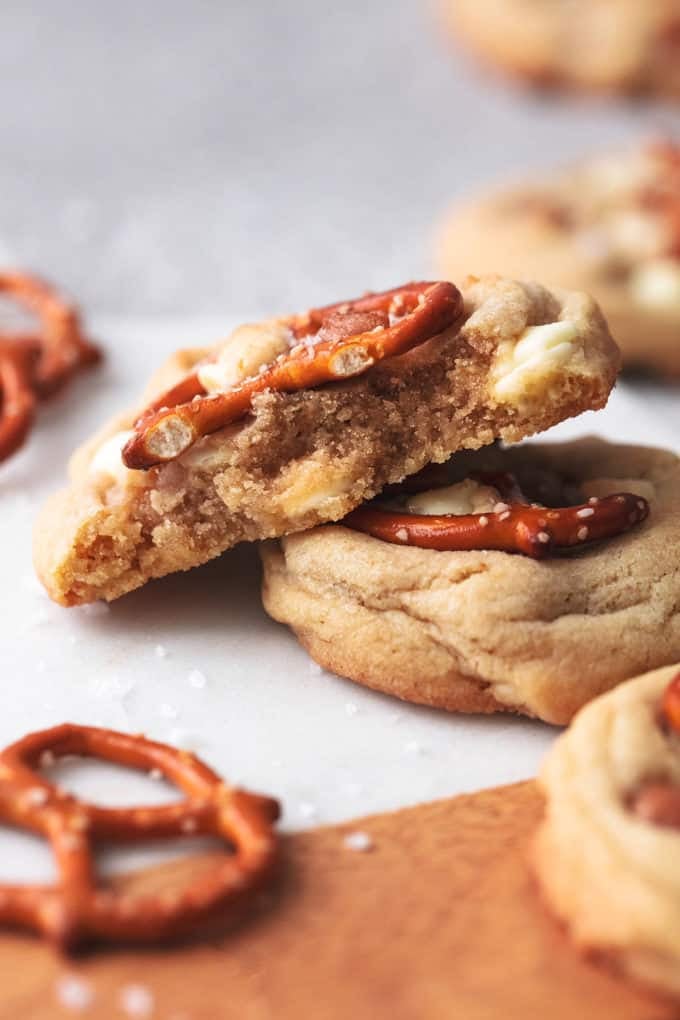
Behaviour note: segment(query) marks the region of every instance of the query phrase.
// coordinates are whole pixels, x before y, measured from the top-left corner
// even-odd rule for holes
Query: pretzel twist
[[[55,885],[0,886],[0,923],[36,930],[46,935],[56,946],[66,951],[90,939],[141,942],[163,940],[187,933],[198,923],[236,902],[262,884],[274,865],[277,844],[272,825],[280,813],[277,801],[225,785],[217,774],[192,754],[136,736],[90,727],[66,724],[26,736],[0,753],[0,819],[48,838],[56,858],[60,881]],[[96,885],[91,845],[103,840],[129,842],[189,835],[217,835],[234,850],[208,873],[198,877],[183,891],[131,897]],[[35,771],[46,751],[53,756],[85,755],[144,770],[157,769],[187,796],[180,802],[151,807],[107,808],[85,803],[57,788]]]
[[[0,338],[0,395],[2,402],[0,417],[0,461],[6,459],[22,445],[32,425],[38,400],[53,395],[82,366],[98,361],[101,353],[83,334],[77,312],[45,282],[24,273],[0,273],[0,294],[6,294],[38,317],[41,328],[37,334],[9,334]]]
[[[680,828],[680,788],[669,780],[653,778],[646,781],[635,791],[630,801],[630,808],[635,815],[645,821],[665,827]],[[665,688],[660,705],[660,722],[672,736],[680,736],[680,673],[678,673]]]
[[[647,501],[629,492],[604,497],[589,503],[557,509],[531,506],[523,503],[505,504],[497,512],[461,515],[426,515],[392,511],[365,505],[351,512],[342,523],[346,526],[387,542],[441,551],[495,550],[521,554],[538,559],[545,558],[557,549],[573,547],[621,534],[645,519],[650,511]]]
[[[196,371],[183,379],[154,402],[135,423],[135,433],[124,447],[123,460],[128,468],[143,469],[175,459],[199,439],[243,418],[250,412],[254,397],[266,391],[293,392],[361,375],[379,361],[401,355],[435,336],[453,324],[462,313],[462,298],[456,287],[448,282],[414,283],[352,301],[327,306],[284,320],[296,345],[254,376],[222,392],[207,395]]]

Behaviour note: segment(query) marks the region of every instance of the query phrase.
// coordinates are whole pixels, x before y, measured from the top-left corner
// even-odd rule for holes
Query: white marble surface
[[[1,554],[4,568],[0,579],[0,672],[4,687],[0,725],[0,746],[30,730],[68,720],[137,731],[193,747],[230,780],[281,796],[285,806],[284,826],[297,829],[531,776],[555,733],[547,726],[513,717],[459,718],[403,704],[328,675],[313,665],[286,629],[268,620],[260,605],[258,559],[253,547],[240,547],[204,568],[158,581],[110,605],[66,610],[49,602],[34,577],[31,564],[31,521],[44,496],[63,482],[66,457],[79,440],[130,399],[154,366],[177,344],[198,344],[221,335],[225,321],[99,320],[93,328],[110,353],[106,362],[45,408],[28,447],[0,471]],[[657,387],[641,389],[619,386],[605,412],[587,414],[554,430],[564,437],[586,433],[680,448],[680,411],[676,394]],[[168,796],[162,785],[117,771],[70,768],[70,781],[90,796],[109,803]],[[46,858],[32,840],[3,832],[0,844],[4,873],[20,875],[45,871]],[[191,674],[199,669],[205,686],[193,686]]]

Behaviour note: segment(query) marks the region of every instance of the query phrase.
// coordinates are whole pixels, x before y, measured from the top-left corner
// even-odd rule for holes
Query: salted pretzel
[[[0,337],[0,461],[5,459],[21,446],[31,428],[38,400],[53,395],[82,366],[98,361],[101,353],[83,334],[77,312],[47,283],[25,273],[0,273],[0,295],[6,295],[37,316],[41,327],[36,333],[8,333]]]
[[[544,558],[557,550],[616,536],[644,520],[650,511],[647,501],[631,493],[619,493],[600,498],[594,497],[584,504],[558,508],[531,505],[511,473],[475,473],[471,477],[498,490],[502,498],[492,512],[460,515],[448,514],[433,515],[408,513],[367,504],[352,511],[342,522],[346,526],[391,543],[441,551],[496,550],[521,554],[537,559]],[[433,487],[435,473],[414,479],[407,491],[422,491]],[[440,473],[438,485],[449,484]]]
[[[631,799],[630,805],[632,812],[645,821],[665,827],[680,828],[680,787],[668,780],[661,777],[650,779],[643,783]],[[673,678],[665,689],[661,699],[659,715],[660,724],[666,729],[671,737],[680,738],[680,673]]]
[[[277,842],[272,826],[279,813],[277,801],[226,785],[211,769],[191,753],[143,738],[104,729],[65,724],[26,736],[0,753],[0,819],[47,837],[54,852],[60,877],[57,885],[0,886],[0,923],[40,931],[62,950],[69,950],[87,940],[151,942],[189,933],[197,923],[234,904],[264,881],[275,862]],[[200,875],[185,890],[135,896],[97,887],[92,856],[93,845],[104,840],[125,843],[189,835],[217,835],[233,849],[209,873]],[[181,802],[149,807],[109,808],[84,803],[46,780],[35,770],[47,757],[52,760],[67,755],[84,755],[144,770],[156,769],[187,795]]]
[[[175,459],[200,438],[243,418],[251,409],[254,397],[266,391],[293,392],[361,375],[379,361],[403,354],[435,336],[453,324],[462,313],[462,298],[456,287],[448,282],[420,282],[317,309],[282,320],[290,332],[292,348],[254,376],[222,392],[208,394],[195,371],[157,399],[135,423],[135,432],[123,449],[123,459],[128,468],[147,469],[157,464]]]

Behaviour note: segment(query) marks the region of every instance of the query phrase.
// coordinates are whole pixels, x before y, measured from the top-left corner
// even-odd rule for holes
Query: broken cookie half
[[[604,406],[619,368],[619,354],[597,305],[587,295],[545,289],[539,285],[493,277],[467,280],[460,290],[451,283],[416,283],[298,315],[241,327],[215,348],[178,352],[161,371],[135,411],[117,418],[75,454],[70,464],[71,484],[46,504],[35,531],[35,568],[52,598],[65,605],[114,599],[152,579],[204,563],[239,542],[278,537],[339,520],[384,489],[432,463],[446,462],[457,450],[482,448],[498,439],[514,442],[583,411]]]

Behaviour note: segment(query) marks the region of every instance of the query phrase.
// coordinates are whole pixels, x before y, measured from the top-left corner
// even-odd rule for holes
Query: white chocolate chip
[[[497,503],[498,493],[496,489],[479,483],[471,478],[453,485],[420,493],[409,497],[405,507],[412,513],[431,515],[465,515],[493,511]]]
[[[207,392],[216,392],[228,390],[261,371],[265,367],[272,363],[281,355],[289,351],[292,334],[286,326],[275,321],[258,324],[248,324],[241,326],[234,331],[225,343],[216,360],[198,367],[197,373],[200,383]]]
[[[571,359],[580,348],[577,329],[575,323],[565,320],[527,328],[516,341],[504,341],[499,345],[491,372],[493,396],[500,401],[518,402],[536,394],[543,386],[548,384],[551,376]]]
[[[89,474],[105,476],[117,482],[125,484],[131,476],[139,476],[145,473],[130,470],[124,463],[122,457],[122,449],[128,441],[135,433],[131,430],[117,432],[103,442],[97,450],[89,463]]]

